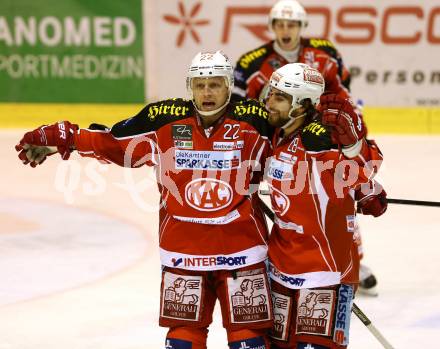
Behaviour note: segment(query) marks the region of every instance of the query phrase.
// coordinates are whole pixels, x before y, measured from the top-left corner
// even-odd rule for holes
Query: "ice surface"
[[[157,212],[153,209],[160,201],[150,169],[138,169],[128,173],[115,166],[96,165],[93,161],[74,156],[69,166],[62,165],[56,155],[35,170],[21,165],[13,148],[21,133],[13,131],[0,131],[0,154],[2,161],[2,177],[0,191],[0,349],[138,349],[163,348],[166,330],[158,327],[160,275],[160,268],[157,245]],[[377,298],[358,297],[355,301],[387,339],[398,349],[437,347],[440,337],[440,252],[440,208],[390,205],[387,213],[381,218],[361,217],[366,263],[373,270],[379,281]],[[377,136],[377,140],[383,150],[386,160],[380,177],[390,197],[440,201],[439,172],[440,137],[404,136]],[[357,318],[352,316],[351,348],[373,349],[382,347]],[[228,348],[218,308],[209,334],[208,349]],[[145,191],[137,198],[127,190],[127,175]],[[60,192],[62,187],[71,189],[67,197]],[[149,180],[139,183],[147,174]]]

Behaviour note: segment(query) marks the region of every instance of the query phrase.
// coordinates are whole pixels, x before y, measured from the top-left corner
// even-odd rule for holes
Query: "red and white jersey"
[[[234,98],[250,98],[259,99],[264,88],[268,83],[273,72],[279,68],[289,63],[304,63],[318,70],[323,76],[325,80],[325,91],[337,94],[347,98],[349,97],[349,93],[350,75],[348,70],[344,65],[340,55],[332,43],[328,40],[312,38],[301,38],[299,55],[297,62],[289,62],[274,49],[274,41],[270,42],[242,55],[237,62],[234,72],[235,82],[233,92]]]
[[[365,183],[373,177],[382,159],[382,155],[373,141],[363,141],[361,153],[352,159],[345,157],[338,147],[331,143],[330,131],[317,120],[308,124],[299,132],[284,139],[279,143],[279,137],[275,136],[273,145],[274,149],[273,155],[267,162],[266,178],[270,187],[272,207],[275,213],[275,221],[270,238],[269,247],[270,273],[273,279],[289,288],[310,288],[345,283],[356,283],[358,279],[358,257],[353,240],[353,234],[355,230],[355,210],[353,188],[361,183]],[[369,160],[375,160],[373,164]]]
[[[109,131],[82,129],[75,136],[75,147],[82,156],[89,156],[128,167],[155,166],[162,204],[159,233],[161,263],[166,266],[192,270],[211,270],[234,269],[261,262],[267,258],[267,246],[268,232],[263,215],[256,204],[258,184],[262,176],[264,162],[270,148],[271,131],[267,123],[267,113],[260,103],[251,100],[229,105],[225,115],[209,130],[204,130],[190,101],[179,99],[171,99],[147,105],[137,116],[115,124]]]

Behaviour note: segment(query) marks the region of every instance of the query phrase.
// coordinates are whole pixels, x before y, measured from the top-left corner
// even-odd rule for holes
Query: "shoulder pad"
[[[172,98],[174,99],[169,99],[152,103],[146,106],[145,115],[150,121],[152,121],[166,117],[167,118],[171,117],[178,118],[182,117],[189,116],[193,106],[191,101],[178,98]]]
[[[271,137],[273,133],[273,129],[268,122],[268,113],[263,103],[253,99],[248,99],[246,100],[242,100],[232,104],[231,107],[231,117],[239,121],[243,121],[251,125],[263,136],[267,137]]]
[[[337,147],[332,143],[331,138],[330,129],[318,121],[313,121],[304,127],[301,132],[301,139],[306,151],[322,151],[331,149]]]
[[[111,132],[115,137],[126,137],[144,133],[154,131],[169,123],[189,117],[194,114],[194,108],[191,101],[178,98],[174,98],[148,104],[135,116],[126,120],[124,120],[116,124],[112,127]]]
[[[306,47],[311,47],[317,49],[319,49],[334,57],[338,56],[338,52],[336,48],[332,42],[326,39],[314,38],[307,38],[303,39],[303,45]]]
[[[265,106],[262,102],[252,99],[244,99],[232,104],[232,113],[233,117],[237,118],[254,117],[258,117],[267,120],[268,118],[268,113],[266,109],[265,110]]]
[[[273,47],[272,42],[270,42],[244,54],[240,57],[237,63],[238,67],[244,70],[246,70],[253,66],[257,65],[259,67],[262,60],[269,54],[273,51]]]

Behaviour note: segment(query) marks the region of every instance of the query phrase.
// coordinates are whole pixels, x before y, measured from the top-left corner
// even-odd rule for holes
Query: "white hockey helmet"
[[[275,88],[291,96],[292,96],[292,110],[298,109],[301,105],[301,102],[307,99],[310,99],[311,103],[315,106],[320,102],[320,97],[324,91],[325,87],[325,82],[323,77],[319,71],[303,63],[292,63],[283,66],[275,71],[272,75],[269,82],[270,86]]]
[[[232,63],[231,65],[229,58],[221,51],[219,50],[215,52],[200,52],[193,58],[187,75],[186,84],[189,95],[199,113],[206,116],[215,114],[216,113],[228,104],[231,96],[234,83],[233,70]],[[212,77],[224,77],[227,86],[229,91],[229,95],[225,104],[218,109],[208,112],[200,111],[195,104],[193,99],[192,82],[192,78],[201,77],[207,78]]]
[[[275,19],[296,21],[300,22],[302,27],[304,28],[307,26],[308,22],[307,18],[307,14],[304,8],[300,3],[295,0],[280,0],[271,8],[269,16],[269,29],[272,30],[272,24]]]

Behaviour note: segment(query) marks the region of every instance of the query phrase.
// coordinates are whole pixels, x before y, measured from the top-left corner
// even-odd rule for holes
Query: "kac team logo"
[[[195,180],[194,180],[187,184],[185,190],[185,197],[188,204],[197,210],[204,211],[216,211],[226,207],[230,204],[233,198],[233,192],[231,186],[227,183],[220,180],[208,178],[200,178]]]
[[[279,213],[281,216],[285,214],[289,208],[290,206],[290,201],[289,199],[284,193],[272,186],[270,186],[271,196],[271,201],[273,209],[275,213]]]

